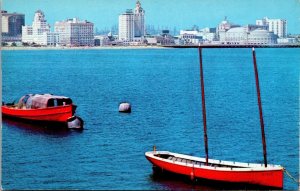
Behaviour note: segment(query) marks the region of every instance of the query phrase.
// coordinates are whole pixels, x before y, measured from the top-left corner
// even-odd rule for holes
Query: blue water
[[[3,101],[10,102],[28,93],[50,93],[69,96],[78,107],[77,114],[85,120],[85,130],[81,132],[71,131],[54,132],[46,128],[4,120],[2,126],[2,185],[4,189],[135,189],[143,190],[156,189],[194,189],[193,185],[179,180],[153,178],[152,165],[144,158],[144,152],[151,150],[154,144],[158,149],[204,157],[204,150],[198,54],[197,49],[143,49],[139,50],[74,50],[2,51],[3,89]],[[209,152],[210,158],[247,162],[256,162],[263,163],[261,136],[251,49],[204,49],[203,52]],[[299,171],[299,89],[300,49],[256,49],[261,90],[268,156],[268,163],[282,165],[294,176],[298,179]],[[132,114],[122,114],[117,111],[121,101],[129,101],[132,105]],[[298,185],[285,175],[283,189],[296,190]],[[200,185],[199,189],[216,189],[211,186],[207,188]]]

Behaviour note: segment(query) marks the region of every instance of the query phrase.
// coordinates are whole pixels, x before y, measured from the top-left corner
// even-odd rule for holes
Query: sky
[[[300,34],[300,0],[140,0],[141,4],[145,11],[145,19],[146,25],[151,25],[162,28],[167,26],[170,30],[176,27],[177,30],[186,29],[191,29],[194,24],[201,28],[208,27],[216,27],[226,16],[229,21],[235,24],[245,25],[248,24],[255,24],[256,19],[260,19],[266,16],[269,18],[279,18],[286,19],[288,23],[288,33],[293,34]],[[128,9],[133,9],[137,0],[0,0],[2,3],[2,9],[11,12],[16,12],[25,14],[25,25],[31,25],[35,11],[39,9],[43,11],[48,22],[51,26],[52,31],[55,22],[75,17],[81,20],[87,20],[94,23],[95,28],[101,29],[110,28],[114,25],[118,25],[118,16]]]

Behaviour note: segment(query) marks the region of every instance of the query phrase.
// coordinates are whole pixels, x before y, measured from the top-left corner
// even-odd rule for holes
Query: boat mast
[[[208,165],[208,142],[207,135],[206,118],[206,110],[205,101],[204,84],[203,70],[202,63],[202,48],[199,47],[198,49],[199,51],[200,67],[200,71],[201,87],[202,103],[202,110],[203,118],[204,134],[205,149],[206,157],[206,165]]]
[[[253,60],[255,75],[256,84],[257,94],[259,110],[260,120],[261,128],[262,142],[263,146],[263,150],[264,162],[266,168],[267,166],[267,158],[266,143],[265,138],[264,125],[262,109],[261,99],[260,92],[259,82],[257,66],[256,61],[256,57],[254,47],[252,48]]]

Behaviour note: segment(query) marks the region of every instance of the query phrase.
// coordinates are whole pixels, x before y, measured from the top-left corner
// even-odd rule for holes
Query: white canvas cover
[[[44,108],[63,105],[68,105],[72,103],[72,101],[69,97],[53,95],[51,94],[28,94],[22,97],[21,97],[18,104],[19,108],[23,108],[25,105],[27,109],[32,108],[30,109]]]

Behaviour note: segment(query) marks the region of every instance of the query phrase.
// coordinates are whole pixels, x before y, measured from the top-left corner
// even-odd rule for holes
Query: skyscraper
[[[145,12],[143,8],[142,9],[140,1],[137,1],[136,4],[136,8],[134,10],[134,36],[137,37],[141,37],[145,35],[145,27],[144,18]]]
[[[126,12],[120,15],[119,16],[119,40],[126,41],[132,41],[134,37],[134,18],[135,18],[133,13],[131,9],[128,9]]]
[[[21,39],[22,30],[22,26],[24,26],[25,20],[25,16],[24,14],[14,13],[9,13],[6,11],[1,10],[2,24],[2,33],[3,41],[20,41]]]

